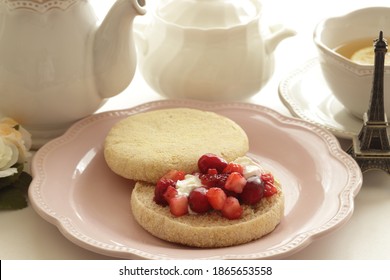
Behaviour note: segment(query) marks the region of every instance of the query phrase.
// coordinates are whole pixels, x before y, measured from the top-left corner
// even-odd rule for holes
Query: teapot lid
[[[225,28],[248,23],[260,13],[261,5],[259,0],[177,0],[161,0],[156,8],[156,15],[168,22],[186,27],[207,28]]]

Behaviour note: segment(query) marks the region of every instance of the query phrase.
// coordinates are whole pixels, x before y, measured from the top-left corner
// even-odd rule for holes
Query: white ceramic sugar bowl
[[[280,25],[270,27],[263,22],[262,13],[262,6],[259,0],[161,0],[151,14],[149,21],[139,27],[136,31],[136,42],[139,49],[138,53],[139,69],[145,80],[156,91],[167,98],[183,98],[213,101],[224,100],[242,100],[250,97],[259,92],[273,74],[274,68],[274,60],[273,51],[281,40],[296,33]]]

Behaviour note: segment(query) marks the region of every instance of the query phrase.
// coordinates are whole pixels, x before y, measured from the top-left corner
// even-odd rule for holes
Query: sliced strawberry
[[[206,196],[207,191],[208,190],[202,187],[198,187],[191,191],[188,198],[188,203],[190,207],[191,210],[197,213],[202,214],[207,212],[211,210],[211,206]]]
[[[175,183],[173,180],[169,179],[161,178],[157,183],[155,188],[154,197],[154,201],[158,204],[164,206],[169,205],[164,197],[164,194],[169,186],[175,187]]]
[[[163,196],[167,203],[169,203],[171,199],[175,197],[178,193],[175,187],[171,186],[168,186]]]
[[[173,215],[177,217],[182,216],[188,214],[188,198],[185,196],[176,196],[172,198],[171,198],[169,203],[170,211]]]
[[[198,161],[198,167],[200,172],[206,174],[207,174],[209,169],[215,169],[219,172],[217,173],[222,173],[222,172],[227,165],[227,162],[222,158],[214,154],[208,153],[201,156]]]
[[[277,193],[278,191],[277,189],[273,184],[269,183],[265,183],[264,188],[264,197],[269,197]]]
[[[241,174],[237,172],[232,172],[227,179],[224,187],[228,190],[233,191],[237,193],[241,193],[242,192],[244,187],[246,184],[246,179]]]
[[[179,180],[184,180],[185,178],[186,173],[184,171],[174,170],[170,170],[169,172],[165,174],[162,178],[166,179],[170,179],[176,182]]]
[[[229,163],[228,164],[223,171],[223,173],[230,173],[228,174],[235,172],[239,172],[237,173],[243,174],[244,170],[243,166],[239,164],[231,162]]]
[[[224,205],[221,211],[223,217],[232,220],[241,218],[243,211],[243,209],[240,204],[237,198],[229,196],[226,200]]]
[[[221,210],[223,207],[225,203],[227,197],[224,191],[220,188],[209,188],[206,194],[208,201],[213,209],[217,210]]]
[[[247,179],[247,182],[241,194],[240,195],[240,199],[242,203],[249,205],[253,205],[257,203],[262,199],[264,191],[264,183],[259,176],[252,176]]]

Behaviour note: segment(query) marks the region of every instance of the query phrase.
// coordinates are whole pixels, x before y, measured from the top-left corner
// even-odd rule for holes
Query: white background
[[[382,172],[369,172],[364,175],[364,185],[356,198],[354,215],[348,223],[339,230],[323,237],[289,258],[294,259],[390,259],[390,179],[388,175]],[[290,115],[289,111],[281,103],[278,96],[278,87],[280,80],[307,61],[317,55],[312,39],[312,34],[315,26],[322,18],[340,15],[365,6],[390,6],[390,2],[386,0],[381,1],[369,0],[345,0],[341,1],[325,0],[263,0],[264,6],[264,15],[273,23],[281,23],[297,31],[297,36],[284,40],[275,50],[276,70],[272,79],[263,90],[251,100],[251,102],[271,107],[283,114]],[[0,212],[0,259],[107,259],[107,256],[99,255],[81,248],[68,241],[58,230],[55,226],[47,222],[37,215],[32,208],[28,208],[18,211],[6,211]],[[137,72],[135,77],[129,88],[119,95],[111,99],[101,111],[113,109],[119,109],[131,107],[149,101],[161,98],[147,86]],[[97,15],[102,18],[114,1],[110,0],[90,0],[96,9]],[[149,7],[156,1],[146,0]]]

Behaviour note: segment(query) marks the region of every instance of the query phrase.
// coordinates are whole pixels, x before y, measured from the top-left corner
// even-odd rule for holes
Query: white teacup
[[[390,37],[390,7],[374,7],[357,10],[342,16],[325,19],[318,24],[314,31],[314,41],[318,49],[320,63],[323,75],[335,97],[340,101],[349,112],[361,119],[368,108],[372,89],[374,68],[374,62],[367,64],[358,61],[351,55],[365,52],[365,50],[374,50],[374,40],[378,38],[381,30],[384,34],[384,38]],[[390,115],[390,65],[386,65],[384,76],[385,110]],[[385,59],[390,63],[390,57]]]

